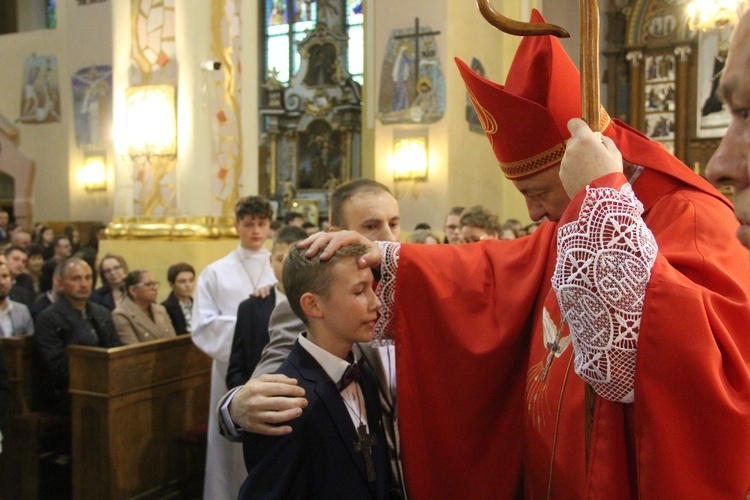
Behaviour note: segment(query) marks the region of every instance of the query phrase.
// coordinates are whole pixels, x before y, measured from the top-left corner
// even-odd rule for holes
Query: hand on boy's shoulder
[[[246,431],[265,435],[278,436],[290,433],[293,429],[288,425],[281,425],[301,416],[303,408],[307,406],[304,389],[298,386],[296,380],[280,374],[264,374],[257,378],[249,380],[237,393],[232,400],[229,410],[232,421]]]

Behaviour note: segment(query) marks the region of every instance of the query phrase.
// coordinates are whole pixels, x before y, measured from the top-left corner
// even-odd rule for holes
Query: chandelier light
[[[741,15],[748,6],[748,0],[693,0],[687,7],[689,29],[693,31],[708,31],[736,25]]]

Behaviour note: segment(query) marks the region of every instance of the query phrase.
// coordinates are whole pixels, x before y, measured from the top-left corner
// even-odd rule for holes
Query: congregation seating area
[[[194,346],[189,335],[109,349],[83,346],[68,347],[72,409],[70,418],[34,411],[32,395],[34,391],[30,337],[0,338],[9,375],[13,399],[0,457],[0,499],[65,498],[84,499],[169,498],[200,498],[205,454],[205,429],[208,413],[211,359]],[[69,471],[70,477],[45,477],[44,457],[45,445],[56,440],[65,440],[69,435],[71,444],[70,465],[59,470]]]

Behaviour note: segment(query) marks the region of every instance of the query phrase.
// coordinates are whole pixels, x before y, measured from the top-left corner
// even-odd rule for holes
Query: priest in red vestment
[[[384,304],[378,329],[396,342],[399,418],[406,486],[411,499],[456,498],[742,498],[750,488],[750,271],[746,250],[733,237],[738,225],[729,201],[657,143],[603,112],[604,143],[592,146],[622,158],[616,169],[600,170],[589,179],[570,179],[561,173],[589,160],[593,133],[581,122],[567,123],[580,115],[579,73],[556,38],[545,36],[524,38],[503,86],[487,81],[458,60],[459,69],[505,176],[524,194],[532,219],[548,218],[532,236],[510,241],[486,241],[461,246],[378,243],[362,265],[380,265],[379,293]],[[318,234],[308,254],[333,240],[324,253],[361,238],[351,233]],[[586,383],[596,391],[590,450],[586,450],[584,396]],[[544,22],[536,11],[531,21]]]

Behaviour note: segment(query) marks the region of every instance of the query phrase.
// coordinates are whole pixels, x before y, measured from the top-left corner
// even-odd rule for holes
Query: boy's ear
[[[323,312],[320,301],[320,296],[309,292],[304,294],[300,298],[300,305],[303,311],[308,318],[320,318],[323,316]]]

